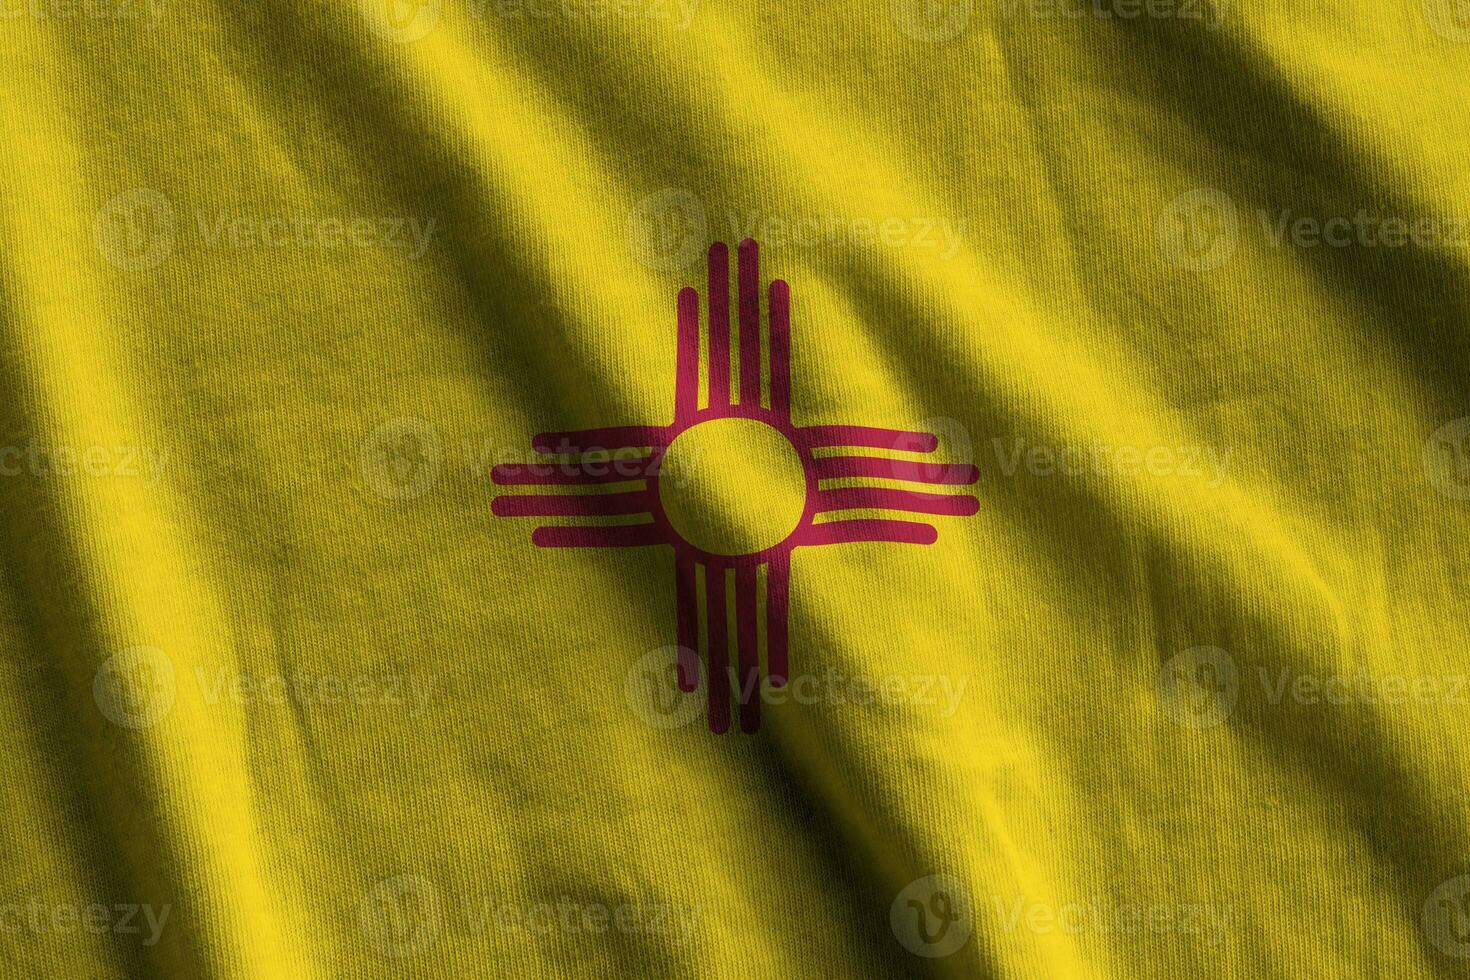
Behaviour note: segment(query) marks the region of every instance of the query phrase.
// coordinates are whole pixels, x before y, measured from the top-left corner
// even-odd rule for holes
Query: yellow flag
[[[900,0],[812,5],[723,0],[0,0],[0,725],[0,977],[1067,977],[1458,976],[1470,959],[1470,615],[1470,97],[1470,5],[1458,0],[1245,3],[1241,0]]]

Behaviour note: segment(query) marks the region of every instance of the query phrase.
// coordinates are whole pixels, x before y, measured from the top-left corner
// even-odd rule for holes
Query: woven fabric
[[[1470,836],[1466,824],[1470,549],[1470,10],[1463,1],[911,0],[813,4],[720,0],[0,0],[0,975],[7,977],[1079,977],[1460,976],[1470,958]]]

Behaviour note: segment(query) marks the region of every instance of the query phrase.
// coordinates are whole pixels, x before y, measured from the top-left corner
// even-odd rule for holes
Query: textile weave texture
[[[754,0],[0,0],[0,977],[1082,977],[1463,976],[1470,958],[1470,192],[1470,6],[1456,0],[878,0],[799,4]],[[593,467],[663,464],[615,481]]]

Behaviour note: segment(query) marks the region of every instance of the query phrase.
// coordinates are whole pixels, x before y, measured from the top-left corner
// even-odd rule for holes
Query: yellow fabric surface
[[[6,977],[908,976],[1065,977],[1462,976],[1470,959],[1470,836],[1465,817],[1470,659],[1470,14],[1464,3],[1277,0],[903,0],[804,5],[732,0],[320,0],[0,0],[0,971]],[[758,240],[761,281],[790,284],[792,421],[936,433],[943,461],[978,467],[974,516],[933,516],[933,545],[869,542],[797,549],[790,563],[789,687],[767,692],[760,732],[710,732],[702,692],[677,693],[665,658],[680,629],[670,548],[556,549],[532,544],[536,519],[493,516],[494,467],[532,461],[534,433],[667,424],[676,395],[676,295],[705,285],[707,247]]]

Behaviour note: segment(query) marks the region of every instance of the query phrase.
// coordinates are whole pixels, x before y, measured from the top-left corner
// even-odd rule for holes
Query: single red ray
[[[774,687],[781,687],[786,684],[788,671],[788,602],[790,567],[790,553],[786,552],[771,558],[767,568],[767,672]]]
[[[688,287],[680,291],[678,298],[678,322],[676,368],[676,393],[675,416],[676,423],[692,418],[698,409],[699,376],[699,297],[697,290]]]
[[[678,686],[686,693],[696,690],[698,682],[698,601],[695,563],[690,557],[679,555],[676,559],[676,616],[679,651],[678,662]]]
[[[931,452],[938,448],[938,438],[931,434],[858,426],[815,426],[798,430],[804,446],[809,449],[839,447],[852,447]]]
[[[791,385],[790,372],[790,340],[789,327],[790,293],[788,284],[780,279],[772,282],[769,288],[770,375],[771,379],[770,403],[772,411],[785,418],[789,418]]]
[[[855,509],[879,509],[948,516],[970,516],[978,512],[978,499],[967,494],[938,494],[872,487],[851,487],[847,488],[819,490],[816,513]]]
[[[802,546],[814,546],[861,542],[887,542],[929,545],[937,541],[937,530],[929,524],[892,520],[872,519],[829,522],[810,525],[801,532],[798,544]]]
[[[737,677],[739,697],[741,730],[748,733],[758,730],[760,722],[761,693],[760,688],[757,611],[757,568],[752,565],[743,565],[736,569],[737,654],[738,665]]]
[[[728,252],[725,243],[716,243],[709,249],[708,262],[709,351],[709,391],[708,400],[711,408],[729,404],[730,366],[729,273]]]
[[[756,242],[748,239],[741,243],[738,250],[739,322],[740,349],[739,353],[740,403],[744,405],[760,405],[761,368],[759,262]]]
[[[716,562],[706,563],[706,609],[708,621],[708,721],[710,730],[719,735],[728,730],[730,723],[730,689],[728,673],[728,635],[726,590],[725,583],[727,566]]]
[[[533,544],[545,548],[587,548],[634,547],[665,543],[660,529],[654,524],[594,527],[572,526],[548,526],[537,528],[532,535]]]
[[[819,480],[846,478],[879,478],[942,485],[970,485],[978,480],[978,468],[969,464],[941,464],[862,456],[817,457],[814,465]]]
[[[550,517],[583,516],[612,516],[649,513],[651,508],[650,497],[647,491],[586,495],[549,494],[545,495],[501,495],[492,502],[492,513],[498,516],[527,516]]]

